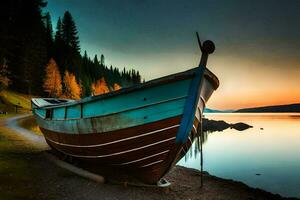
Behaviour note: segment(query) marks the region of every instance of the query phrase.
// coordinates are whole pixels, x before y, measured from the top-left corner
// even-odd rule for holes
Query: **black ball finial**
[[[205,40],[202,46],[202,51],[209,54],[213,53],[215,49],[215,47],[214,43],[210,40],[206,40],[206,42]]]

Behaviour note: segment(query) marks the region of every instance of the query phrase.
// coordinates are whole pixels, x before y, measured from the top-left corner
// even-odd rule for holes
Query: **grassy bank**
[[[16,115],[15,113],[11,113],[7,114],[0,114],[0,119],[12,117]]]
[[[19,93],[13,91],[5,90],[0,93],[0,112],[6,112],[9,114],[15,114],[16,112],[16,106],[18,106],[18,113],[26,113],[30,112],[31,106],[30,102],[32,97],[32,96]]]

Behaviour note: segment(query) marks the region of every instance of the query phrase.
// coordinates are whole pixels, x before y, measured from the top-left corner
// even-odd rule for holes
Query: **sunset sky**
[[[194,31],[198,31],[202,40],[209,39],[215,41],[216,49],[214,54],[209,57],[208,66],[220,79],[220,86],[210,100],[208,107],[215,109],[232,109],[279,104],[300,103],[300,0],[285,1],[281,0],[247,0],[243,1],[237,0],[205,0],[176,1],[146,0],[103,1],[95,0],[48,0],[48,5],[45,10],[51,13],[54,29],[58,17],[63,15],[65,10],[69,10],[73,16],[78,28],[82,52],[86,49],[90,56],[105,54],[106,64],[116,66],[121,68],[125,67],[138,69],[144,78],[148,80],[192,68],[198,65],[200,54]]]

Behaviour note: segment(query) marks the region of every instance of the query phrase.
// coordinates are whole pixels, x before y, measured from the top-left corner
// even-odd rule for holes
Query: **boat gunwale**
[[[121,113],[128,112],[145,108],[150,107],[152,106],[161,104],[173,101],[185,99],[188,96],[186,95],[182,96],[181,96],[174,98],[165,100],[153,103],[151,103],[141,106],[129,109],[126,109],[114,112],[111,112],[107,114],[101,115],[91,116],[85,117],[81,117],[83,116],[76,118],[60,118],[56,119],[50,118],[46,118],[42,116],[38,113],[35,113],[35,115],[41,118],[46,121],[58,121],[75,120],[90,119],[97,118],[108,117],[106,116],[116,115]],[[47,109],[53,109],[53,107],[49,108],[48,106]],[[66,105],[65,107],[67,107]]]
[[[104,99],[112,97],[119,95],[126,94],[131,92],[153,87],[159,85],[163,83],[170,83],[181,80],[183,80],[194,77],[195,76],[195,72],[198,67],[185,71],[169,75],[142,83],[134,86],[114,91],[104,94],[93,96],[87,97],[77,101],[69,102],[65,103],[41,106],[36,105],[33,101],[31,101],[33,104],[37,106],[37,108],[50,109],[65,107],[73,106],[95,101]],[[215,74],[213,74],[207,67],[204,75],[210,82],[213,86],[215,90],[217,89],[219,85],[219,81]]]

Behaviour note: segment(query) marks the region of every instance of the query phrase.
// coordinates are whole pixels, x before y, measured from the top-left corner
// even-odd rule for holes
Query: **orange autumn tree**
[[[63,97],[65,98],[74,99],[80,99],[81,92],[81,88],[79,84],[77,83],[76,78],[74,74],[70,73],[67,71],[65,71],[64,79],[64,83],[65,89]]]
[[[119,84],[115,83],[114,82],[113,89],[114,91],[122,89],[121,88],[121,86]]]
[[[93,82],[91,86],[92,94],[93,95],[97,95],[104,94],[109,92],[109,89],[106,82],[104,78],[102,78],[98,80],[94,83]]]
[[[51,58],[45,69],[46,77],[45,76],[43,87],[45,92],[46,92],[52,97],[60,97],[62,93],[62,82],[60,73],[57,65],[54,59]]]

